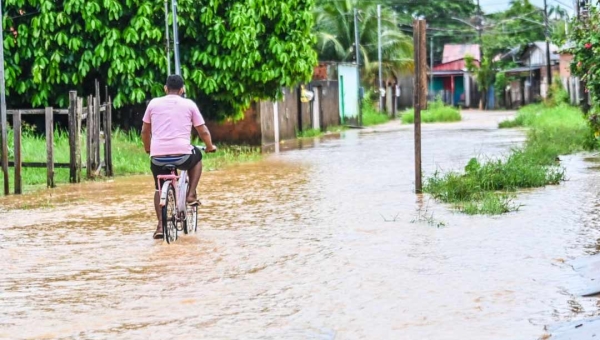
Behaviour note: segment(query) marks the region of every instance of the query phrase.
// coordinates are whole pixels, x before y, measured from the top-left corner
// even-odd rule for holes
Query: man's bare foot
[[[162,239],[163,237],[163,232],[162,223],[159,223],[156,230],[153,235],[153,239]]]

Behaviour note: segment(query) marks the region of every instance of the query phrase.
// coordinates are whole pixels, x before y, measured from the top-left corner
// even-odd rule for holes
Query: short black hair
[[[183,88],[184,84],[184,82],[183,78],[179,75],[174,74],[168,76],[166,84],[168,90],[173,91],[178,91]]]

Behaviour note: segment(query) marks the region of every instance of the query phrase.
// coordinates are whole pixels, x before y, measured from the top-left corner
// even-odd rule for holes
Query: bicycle
[[[197,205],[187,205],[186,199],[189,189],[189,179],[186,171],[182,170],[178,176],[176,166],[172,164],[168,164],[163,167],[172,173],[169,175],[161,175],[157,176],[160,195],[160,204],[162,213],[163,240],[170,244],[178,238],[178,232],[183,231],[186,235],[197,231]],[[207,148],[198,146],[202,152]],[[164,182],[161,188],[161,181],[165,181]]]

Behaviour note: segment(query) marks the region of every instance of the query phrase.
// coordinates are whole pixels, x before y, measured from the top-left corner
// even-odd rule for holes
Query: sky
[[[491,13],[504,10],[508,8],[510,1],[508,0],[480,0],[480,2],[482,9],[485,13]],[[558,5],[568,10],[569,12],[573,12],[574,5],[572,0],[547,0],[548,6],[553,6]],[[533,4],[537,6],[542,8],[545,0],[530,0]]]

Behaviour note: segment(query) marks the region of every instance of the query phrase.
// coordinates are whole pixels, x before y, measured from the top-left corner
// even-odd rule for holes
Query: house
[[[434,65],[430,74],[431,80],[429,86],[430,100],[440,95],[444,102],[450,105],[458,105],[466,107],[470,107],[477,106],[479,99],[479,95],[472,77],[466,70],[466,64],[465,60],[466,56],[471,56],[475,59],[475,63],[479,64],[481,57],[480,46],[476,44],[444,44],[442,64]]]
[[[530,103],[534,102],[546,97],[547,91],[547,71],[546,42],[540,41],[527,44],[519,48],[513,49],[508,53],[501,57],[501,59],[514,61],[519,66],[506,70],[502,71],[510,81],[509,85],[505,94],[507,106],[511,108],[515,108]],[[559,65],[558,47],[554,44],[550,44],[550,61],[552,74],[558,76],[560,68]]]
[[[587,105],[591,105],[591,98],[590,94],[586,92],[582,83],[579,77],[576,77],[571,74],[571,65],[573,58],[572,50],[575,46],[573,42],[568,42],[560,48],[556,53],[559,58],[559,75],[563,85],[564,89],[566,89],[569,94],[571,104],[576,105],[581,105],[587,101]]]

